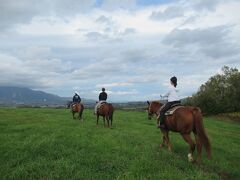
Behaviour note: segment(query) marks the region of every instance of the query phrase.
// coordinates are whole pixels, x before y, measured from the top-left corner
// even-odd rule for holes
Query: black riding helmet
[[[170,80],[174,85],[176,88],[177,84],[177,78],[174,76],[170,78]]]
[[[105,90],[105,88],[102,88],[103,93]]]

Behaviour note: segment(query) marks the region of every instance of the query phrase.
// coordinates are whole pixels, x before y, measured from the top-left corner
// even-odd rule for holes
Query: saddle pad
[[[107,102],[101,102],[99,106],[98,107],[99,110],[101,106],[105,104],[107,104]]]
[[[168,110],[165,114],[166,115],[171,115],[179,108],[183,107],[185,106],[181,106],[177,105],[179,106],[175,106]]]

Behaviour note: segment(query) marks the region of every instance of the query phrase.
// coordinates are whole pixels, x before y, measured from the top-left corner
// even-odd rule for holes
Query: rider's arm
[[[161,97],[167,97],[171,94],[172,88],[168,88],[168,92],[164,95]]]

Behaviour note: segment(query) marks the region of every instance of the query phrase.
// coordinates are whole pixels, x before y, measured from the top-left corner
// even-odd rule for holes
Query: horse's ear
[[[150,103],[151,102],[147,101],[148,105],[150,105]]]

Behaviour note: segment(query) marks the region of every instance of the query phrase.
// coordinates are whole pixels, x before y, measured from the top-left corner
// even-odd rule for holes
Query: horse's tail
[[[113,115],[114,109],[112,105],[113,104],[109,104],[109,116],[111,120],[113,119]]]
[[[202,114],[201,115],[201,110],[198,108],[194,108],[193,111],[193,113],[195,125],[197,135],[200,141],[205,147],[208,158],[212,157],[211,156],[211,147],[210,142],[208,138],[204,128]]]
[[[81,111],[85,110],[84,109],[84,106],[81,102],[80,106],[81,104]]]

